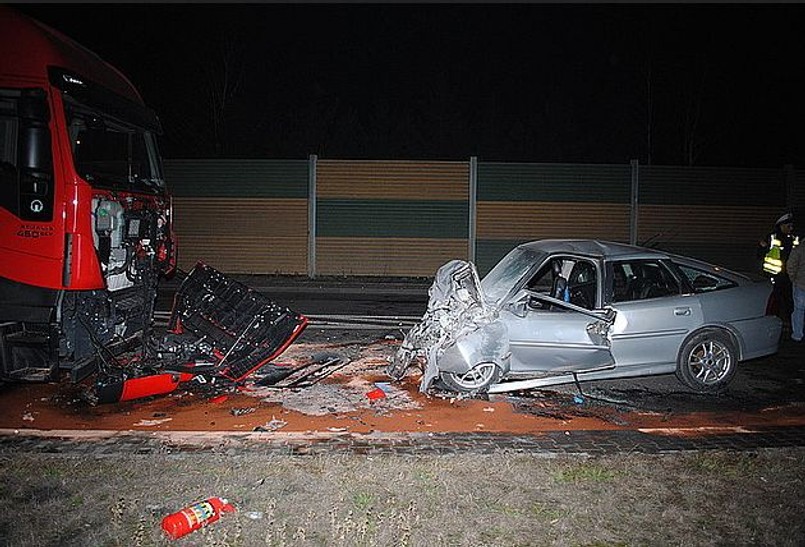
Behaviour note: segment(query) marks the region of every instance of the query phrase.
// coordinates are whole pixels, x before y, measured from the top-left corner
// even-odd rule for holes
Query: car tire
[[[735,344],[729,335],[721,331],[709,329],[700,332],[689,338],[685,343],[680,351],[677,361],[676,376],[683,384],[699,393],[706,394],[716,394],[724,391],[735,375],[738,361],[738,354]]]
[[[469,371],[463,374],[445,372],[441,373],[441,381],[451,390],[463,393],[472,393],[485,392],[491,386],[495,384],[499,381],[501,375],[499,366],[493,362],[484,362],[478,364]]]

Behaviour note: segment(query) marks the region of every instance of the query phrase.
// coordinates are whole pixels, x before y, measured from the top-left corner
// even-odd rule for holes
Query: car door
[[[702,312],[700,304],[695,295],[683,294],[680,281],[661,260],[626,260],[607,263],[605,269],[610,288],[607,292],[609,303],[616,313],[616,319],[610,332],[611,350],[618,368],[625,367],[668,367],[675,366],[680,346],[689,333],[702,323]]]
[[[507,327],[511,351],[510,375],[525,375],[536,372],[557,373],[578,372],[611,368],[614,363],[606,333],[613,319],[603,311],[596,309],[600,298],[600,268],[597,262],[591,259],[567,256],[554,258],[543,266],[537,273],[501,312],[501,318]],[[567,277],[567,291],[556,292],[557,280],[563,275]],[[580,294],[581,290],[587,291],[588,297],[578,300],[590,309],[574,303],[574,294]],[[563,263],[558,266],[555,260],[559,260]]]

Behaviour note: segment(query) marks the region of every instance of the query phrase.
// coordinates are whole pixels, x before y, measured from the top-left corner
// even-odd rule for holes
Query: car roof
[[[661,251],[643,247],[608,241],[588,239],[545,239],[521,244],[520,247],[539,252],[550,253],[572,253],[597,258],[615,259],[636,258],[669,258],[668,254]]]
[[[747,275],[704,261],[690,257],[639,246],[601,240],[587,239],[543,239],[522,244],[518,246],[532,251],[550,254],[559,253],[567,253],[599,259],[612,260],[645,259],[670,259],[679,263],[706,270],[728,278],[733,281],[750,280]]]

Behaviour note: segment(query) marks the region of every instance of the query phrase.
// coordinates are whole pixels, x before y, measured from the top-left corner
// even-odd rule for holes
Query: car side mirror
[[[528,312],[529,295],[524,295],[518,299],[511,302],[507,305],[508,310],[514,315],[521,318],[525,318]]]

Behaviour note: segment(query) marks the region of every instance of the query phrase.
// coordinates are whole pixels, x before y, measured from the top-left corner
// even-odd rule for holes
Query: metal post
[[[630,161],[631,167],[631,187],[630,210],[630,244],[636,245],[638,240],[638,217],[639,201],[638,197],[639,191],[639,163],[637,159],[634,159]]]
[[[312,279],[316,278],[316,236],[317,230],[316,223],[317,207],[316,209],[317,195],[316,185],[317,167],[317,155],[314,154],[309,156],[309,162],[308,171],[309,175],[308,194],[308,234],[307,273],[308,277]]]
[[[470,158],[469,171],[469,184],[468,207],[468,261],[475,263],[476,254],[477,206],[477,157],[474,156]]]

